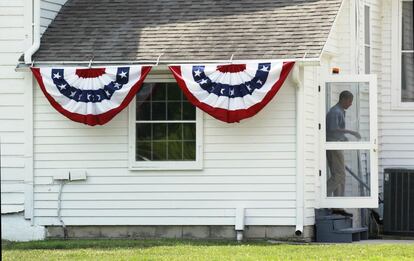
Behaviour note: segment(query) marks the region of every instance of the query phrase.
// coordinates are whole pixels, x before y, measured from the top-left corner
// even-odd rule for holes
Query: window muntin
[[[414,54],[413,31],[413,1],[401,1],[401,44],[400,48],[401,52],[401,102],[414,102]]]
[[[136,98],[135,141],[135,161],[139,162],[146,161],[156,162],[171,161],[196,161],[197,142],[196,135],[196,110],[194,106],[188,102],[176,83],[145,83],[142,88],[137,94]]]

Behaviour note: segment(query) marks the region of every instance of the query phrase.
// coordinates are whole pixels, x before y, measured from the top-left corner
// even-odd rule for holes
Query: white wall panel
[[[41,6],[40,4],[41,10],[41,18],[40,22],[41,26],[41,34],[43,34],[47,28],[56,16],[60,10],[62,6],[66,3],[66,0],[41,0]]]
[[[128,114],[126,110],[105,126],[89,127],[70,121],[53,110],[37,87],[35,94],[34,138],[35,162],[35,216],[38,223],[44,225],[57,224],[56,205],[58,186],[53,180],[54,174],[73,169],[85,169],[89,178],[85,181],[72,182],[64,186],[62,198],[62,215],[66,225],[105,224],[117,225],[128,224],[134,225],[151,224],[165,225],[184,224],[214,224],[219,225],[234,224],[234,216],[236,207],[246,207],[246,223],[253,225],[295,225],[296,170],[295,153],[295,87],[289,79],[272,102],[256,116],[240,123],[230,124],[222,123],[204,114],[204,170],[174,171],[128,171]]]
[[[0,129],[1,169],[1,209],[3,213],[22,211],[24,207],[24,142],[25,138],[24,133],[24,87],[25,81],[23,73],[19,73],[14,71],[18,59],[24,49],[24,8],[23,1],[3,0],[0,3]]]
[[[392,0],[378,1],[370,0],[375,3],[376,23],[374,33],[376,28],[376,43],[373,48],[376,54],[374,58],[374,69],[379,78],[379,90],[378,94],[379,100],[379,120],[378,118],[379,126],[379,179],[380,193],[382,192],[383,180],[383,170],[386,168],[414,168],[414,109],[399,110],[392,107],[392,100],[391,93],[394,88],[400,88],[400,86],[393,86],[391,80],[391,74],[393,66],[391,63],[392,51],[392,41],[398,41],[392,38],[392,31],[398,29],[392,27]]]

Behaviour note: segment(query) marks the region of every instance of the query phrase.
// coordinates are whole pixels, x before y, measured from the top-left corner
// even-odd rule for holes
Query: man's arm
[[[361,135],[358,132],[346,129],[342,129],[338,128],[331,131],[336,132],[347,134],[350,134],[354,136],[358,139],[361,139]]]

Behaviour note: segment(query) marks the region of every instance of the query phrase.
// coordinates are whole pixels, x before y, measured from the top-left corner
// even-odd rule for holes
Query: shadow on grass
[[[164,239],[70,239],[66,240],[46,240],[40,241],[20,242],[2,241],[2,250],[22,250],[45,249],[111,249],[116,248],[120,249],[125,248],[146,248],[164,246],[226,246],[249,245],[254,245],[258,246],[271,245],[271,243],[264,241],[250,241],[239,243],[235,241],[219,240],[186,240]]]

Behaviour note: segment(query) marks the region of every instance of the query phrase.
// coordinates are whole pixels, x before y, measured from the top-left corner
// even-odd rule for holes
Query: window
[[[370,74],[371,70],[371,39],[370,20],[370,7],[366,5],[364,7],[364,43],[365,63],[365,74]]]
[[[414,108],[414,54],[413,31],[413,0],[399,0],[397,1],[392,1],[392,71],[392,103],[394,109],[399,109]]]
[[[181,90],[175,82],[148,82],[143,85],[130,109],[130,165],[131,169],[197,169],[201,168],[201,156],[202,116],[201,112],[187,100]]]
[[[401,98],[402,102],[414,102],[414,60],[413,27],[413,1],[401,1],[401,36],[402,34],[401,43]]]

